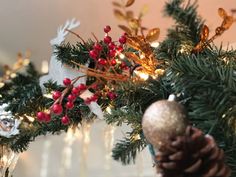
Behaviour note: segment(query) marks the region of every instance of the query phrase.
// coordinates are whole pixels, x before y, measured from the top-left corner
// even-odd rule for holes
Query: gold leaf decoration
[[[232,14],[233,13],[236,13],[236,9],[231,9]]]
[[[127,37],[127,44],[136,50],[141,50],[141,46],[144,42],[144,41],[141,37],[135,36],[136,37],[128,36]]]
[[[113,1],[112,4],[117,7],[123,7],[120,3]]]
[[[121,20],[125,20],[126,18],[124,14],[119,10],[118,9],[114,9],[114,14],[117,19]]]
[[[129,26],[133,29],[138,29],[140,26],[139,20],[137,19],[131,19],[129,22]]]
[[[120,28],[128,34],[131,35],[132,33],[132,32],[129,28],[124,25],[118,25],[119,29]]]
[[[219,16],[223,18],[225,18],[227,15],[226,11],[222,8],[219,8],[218,11]]]
[[[125,55],[129,61],[133,61],[138,64],[141,64],[140,59],[135,53],[131,52],[127,52],[126,54],[125,52]]]
[[[129,0],[127,1],[125,6],[128,7],[132,5],[135,1],[136,0]]]
[[[158,28],[154,28],[150,30],[149,31],[146,37],[146,39],[147,41],[152,42],[158,39],[160,34],[160,29]]]
[[[126,16],[127,20],[130,20],[134,18],[134,12],[132,11],[126,11]]]
[[[222,27],[226,30],[230,28],[234,21],[234,18],[232,16],[228,16],[226,17],[225,18],[223,22],[222,21],[221,27]]]
[[[207,40],[209,36],[209,29],[207,25],[204,25],[201,31],[200,38],[202,42]]]

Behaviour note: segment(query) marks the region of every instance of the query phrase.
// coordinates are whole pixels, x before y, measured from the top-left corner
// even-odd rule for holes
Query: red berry
[[[81,91],[88,89],[86,88],[88,87],[84,84],[80,84],[77,88]]]
[[[123,34],[123,36],[127,36],[128,35],[125,31]]]
[[[109,57],[113,58],[114,57],[116,56],[116,50],[110,50],[109,53]]]
[[[89,55],[92,59],[96,59],[98,56],[98,52],[95,50],[91,50],[89,53]]]
[[[108,25],[104,27],[104,32],[107,33],[111,31],[111,27]]]
[[[52,96],[54,100],[56,100],[61,97],[61,92],[60,91],[56,91],[52,93],[54,94]]]
[[[68,78],[66,78],[63,80],[63,84],[66,86],[67,86],[71,84],[71,80]]]
[[[63,109],[61,105],[59,104],[55,104],[54,106],[53,104],[52,110],[54,114],[59,115],[62,113]]]
[[[45,122],[50,122],[51,120],[51,115],[46,113],[45,116]]]
[[[102,46],[98,43],[94,45],[94,50],[99,51],[100,51],[102,50]]]
[[[122,69],[126,68],[127,66],[125,62],[123,61],[120,66]]]
[[[93,95],[90,99],[92,102],[96,102],[98,100],[98,96],[97,95]]]
[[[64,125],[68,125],[70,121],[69,117],[65,115],[65,117],[64,115],[61,119],[61,123]]]
[[[119,42],[122,44],[125,44],[126,42],[126,36],[122,36],[119,38]]]
[[[69,94],[67,98],[69,100],[67,101],[74,102],[76,98],[76,96],[72,94],[71,94]]]
[[[74,107],[74,103],[70,101],[69,100],[66,104],[66,108],[68,109],[72,109]]]
[[[115,49],[116,45],[115,46],[114,42],[111,42],[111,44],[110,42],[108,46],[109,48],[111,50]]]
[[[120,45],[116,48],[119,52],[122,52],[123,51],[123,47],[124,46]]]
[[[104,58],[99,58],[98,61],[99,64],[102,65],[106,65],[107,64],[107,60],[103,59]]]
[[[73,93],[71,94],[78,95],[80,91],[77,87],[74,87],[71,92]]]
[[[105,36],[104,38],[104,42],[107,44],[109,44],[112,40],[113,39],[109,36]]]
[[[116,60],[114,59],[111,60],[111,65],[114,66],[117,64]]]
[[[113,100],[117,98],[117,94],[113,92],[108,92],[108,94],[107,95],[110,100]]]
[[[38,121],[44,121],[45,119],[45,113],[43,112],[39,112],[38,111],[37,116]]]
[[[92,100],[90,99],[92,98],[88,98],[85,100],[85,104],[90,104]]]
[[[98,89],[98,84],[94,84],[90,87],[95,90]]]

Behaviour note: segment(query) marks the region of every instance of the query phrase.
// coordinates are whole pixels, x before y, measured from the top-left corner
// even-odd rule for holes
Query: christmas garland
[[[178,101],[186,108],[188,115],[188,120],[195,126],[214,137],[219,146],[225,150],[226,156],[234,174],[236,159],[234,155],[236,151],[236,104],[236,51],[218,48],[211,44],[214,39],[222,35],[232,24],[236,20],[221,8],[217,11],[222,18],[222,24],[216,28],[215,34],[209,37],[209,29],[197,14],[197,5],[191,3],[186,6],[182,6],[182,0],[173,0],[165,5],[165,13],[175,19],[176,25],[168,31],[167,38],[157,46],[152,45],[158,38],[160,32],[159,28],[154,28],[145,32],[146,28],[141,23],[144,12],[140,12],[138,19],[129,13],[125,9],[132,5],[134,1],[129,1],[125,4],[113,3],[116,8],[114,12],[117,17],[129,22],[129,26],[120,25],[118,26],[126,32],[115,42],[109,34],[111,26],[104,27],[105,36],[103,40],[99,40],[95,35],[93,40],[86,41],[80,36],[71,30],[79,25],[75,20],[69,21],[58,33],[58,37],[51,41],[55,52],[51,59],[49,74],[45,76],[40,76],[31,63],[27,64],[25,73],[11,70],[14,76],[3,77],[0,91],[1,119],[0,128],[1,144],[9,146],[13,150],[18,152],[26,150],[30,142],[40,135],[45,135],[49,133],[56,134],[62,131],[67,131],[69,127],[76,127],[84,121],[89,121],[95,117],[104,118],[108,124],[122,125],[127,124],[132,127],[132,131],[128,133],[124,140],[118,141],[113,150],[113,157],[125,164],[135,160],[135,155],[149,144],[144,136],[142,126],[142,117],[146,109],[155,101],[165,99],[171,94],[175,94]],[[64,38],[69,33],[76,35],[79,40],[76,44],[64,43]]]

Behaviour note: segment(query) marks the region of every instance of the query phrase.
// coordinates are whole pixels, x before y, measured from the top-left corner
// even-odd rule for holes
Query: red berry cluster
[[[49,114],[52,113],[56,115],[61,115],[63,112],[62,100],[66,94],[64,94],[69,92],[64,92],[69,90],[70,92],[67,96],[66,98],[67,100],[66,104],[63,106],[67,109],[66,110],[65,112],[74,108],[74,102],[79,95],[84,92],[87,88],[88,87],[84,84],[81,84],[76,87],[74,87],[72,82],[69,78],[65,78],[63,81],[63,84],[67,87],[63,92],[57,91],[53,92],[52,97],[53,98],[55,102],[54,103],[51,107],[50,112],[50,113],[39,112],[37,113],[37,117],[40,122],[50,122],[52,116]],[[69,124],[70,120],[68,116],[66,115],[64,115],[61,119],[62,124],[66,125]],[[85,103],[88,104],[92,102],[93,101],[97,101],[98,97],[95,95],[90,98],[87,98],[90,100],[85,100]]]
[[[83,101],[85,104],[89,104],[92,102],[97,102],[98,98],[102,97],[106,99],[113,100],[117,98],[117,94],[111,89],[104,89],[104,83],[97,81],[88,87],[84,84],[81,84],[75,87],[74,84],[78,79],[72,80],[68,78],[63,79],[63,83],[66,88],[62,91],[55,91],[52,95],[54,102],[49,111],[49,113],[43,112],[38,112],[37,115],[38,121],[48,123],[51,119],[51,113],[57,115],[61,115],[65,113],[61,118],[61,122],[63,125],[67,125],[70,123],[70,119],[67,114],[67,111],[74,108],[74,103],[77,97],[82,94],[85,90],[90,89],[94,90],[95,94]],[[125,62],[121,61],[122,62],[117,62],[119,58],[116,56],[123,51],[124,44],[126,43],[126,33],[119,38],[118,42],[112,41],[112,38],[108,35],[112,28],[109,26],[104,27],[105,36],[102,42],[98,42],[93,45],[93,49],[89,51],[89,56],[95,61],[96,65],[96,69],[103,71],[103,73],[107,72],[111,72],[113,70],[114,73],[119,73],[115,68],[122,71],[127,69]],[[65,97],[66,102],[64,106],[62,102]]]
[[[111,27],[109,26],[105,26],[104,28],[104,32],[106,33],[104,38],[103,41],[106,45],[108,50],[104,50],[103,46],[99,43],[98,42],[94,44],[93,49],[89,51],[89,56],[95,60],[100,66],[114,66],[118,63],[117,62],[115,58],[117,55],[118,54],[123,51],[123,46],[126,42],[126,34],[122,35],[119,39],[119,43],[117,44],[116,44],[117,42],[112,41],[112,39],[109,35],[108,33],[111,31]],[[104,54],[105,52],[105,57],[101,57],[102,52]],[[125,68],[120,68],[123,69]]]

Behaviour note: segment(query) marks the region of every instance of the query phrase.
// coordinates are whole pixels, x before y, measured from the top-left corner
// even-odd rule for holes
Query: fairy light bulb
[[[140,56],[140,59],[144,59],[145,57],[144,53],[143,55],[142,53]]]
[[[155,48],[159,47],[160,43],[159,45],[159,42],[152,42],[151,45],[151,47]]]
[[[138,76],[139,77],[141,78],[139,79],[146,81],[149,77],[150,76],[146,73],[145,73],[137,70],[133,72]]]
[[[126,56],[122,53],[120,53],[119,56],[120,59],[124,59],[125,57]]]
[[[106,109],[106,112],[109,114],[111,114],[111,110],[112,112],[111,107],[112,106],[108,106]]]
[[[42,63],[41,68],[41,72],[44,73],[48,73],[49,68],[48,67],[48,61],[47,60],[43,60]]]

